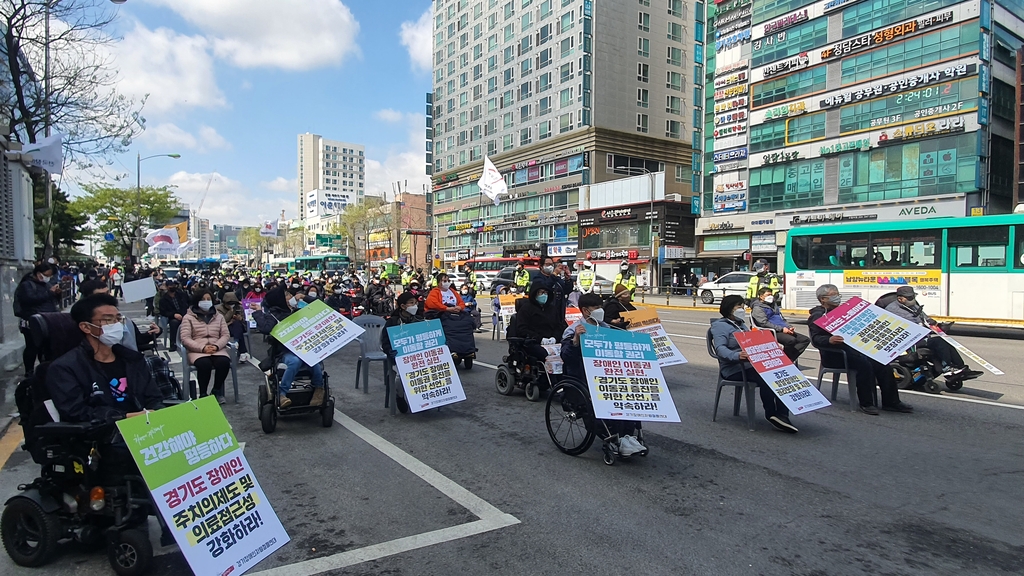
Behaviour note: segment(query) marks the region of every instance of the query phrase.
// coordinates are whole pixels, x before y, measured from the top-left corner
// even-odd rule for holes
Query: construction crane
[[[216,171],[214,171],[204,191],[201,196],[198,208],[193,212],[194,216],[198,217],[202,209],[213,181],[216,177]]]

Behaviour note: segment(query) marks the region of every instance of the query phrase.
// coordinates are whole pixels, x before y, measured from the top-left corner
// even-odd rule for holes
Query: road
[[[435,412],[391,417],[383,407],[383,384],[372,382],[369,395],[353,388],[357,346],[349,346],[326,362],[339,410],[334,427],[323,429],[315,416],[281,421],[274,435],[263,434],[256,416],[256,386],[263,378],[255,367],[240,367],[241,401],[224,409],[263,487],[293,540],[251,573],[404,575],[473,574],[691,574],[695,575],[972,574],[1018,574],[1024,571],[1024,409],[1018,340],[958,335],[962,342],[1008,374],[983,376],[955,395],[903,394],[917,408],[914,415],[887,413],[875,417],[849,412],[845,385],[831,408],[794,418],[799,435],[777,433],[759,416],[756,432],[748,432],[744,417],[730,415],[728,391],[717,422],[711,423],[717,365],[707,355],[703,338],[711,311],[662,311],[663,321],[689,363],[664,370],[683,423],[648,426],[649,457],[604,466],[598,445],[575,459],[557,452],[545,429],[542,403],[529,403],[520,392],[506,398],[495,393],[492,367],[501,361],[506,343],[491,341],[489,332],[478,335],[479,359],[472,371],[460,369],[468,400]],[[0,554],[0,575],[88,575],[111,573],[104,556],[68,546],[43,570],[20,569]],[[38,469],[21,450],[13,452],[0,471],[0,495],[14,494],[16,484],[32,480]],[[183,556],[173,547],[161,550],[152,574],[187,574]],[[817,356],[809,350],[800,362],[807,373],[817,373]],[[10,445],[16,426],[0,444]]]

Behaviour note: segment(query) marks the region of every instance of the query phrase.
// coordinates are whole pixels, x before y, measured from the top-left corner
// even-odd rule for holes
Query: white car
[[[701,300],[704,304],[713,304],[728,295],[738,295],[745,298],[750,278],[756,274],[752,272],[731,272],[715,279],[714,281],[706,282],[698,288],[700,294]]]

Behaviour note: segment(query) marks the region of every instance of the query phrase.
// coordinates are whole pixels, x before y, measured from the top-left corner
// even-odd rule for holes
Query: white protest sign
[[[122,285],[123,298],[126,303],[141,301],[146,299],[155,297],[157,292],[155,283],[152,278],[144,278],[142,279],[124,283]]]
[[[587,381],[596,417],[601,419],[658,421],[663,422],[681,422],[659,364],[655,347],[650,337],[645,334],[585,325],[587,332],[580,337],[580,345]]]
[[[774,333],[766,329],[747,332],[735,333],[737,341],[748,356],[748,360],[776,396],[781,399],[791,413],[800,414],[830,406],[830,403],[785,354],[782,348],[775,339]]]
[[[271,335],[309,366],[313,366],[327,358],[363,333],[364,329],[350,321],[319,299],[282,320],[273,328]]]
[[[640,308],[635,311],[628,311],[621,313],[622,317],[629,321],[628,330],[632,332],[638,332],[647,334],[651,337],[656,349],[659,365],[665,367],[687,363],[686,359],[678,349],[665,330],[655,310],[648,308]]]
[[[858,297],[853,297],[814,322],[830,334],[843,337],[845,344],[880,363],[886,365],[929,334],[929,330],[915,323],[892,314]]]
[[[943,332],[938,331],[942,338],[959,351],[962,355],[967,357],[974,361],[978,365],[982,366],[994,375],[1004,375],[1004,373],[993,365],[982,358],[962,344]]]
[[[405,392],[405,396],[411,412],[417,412],[431,408],[435,408],[465,400],[465,393],[449,349],[446,344],[440,320],[433,320],[388,327],[387,332],[396,354],[396,364]]]

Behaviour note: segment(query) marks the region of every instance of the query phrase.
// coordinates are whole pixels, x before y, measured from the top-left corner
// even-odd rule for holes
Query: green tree
[[[238,245],[255,252],[250,252],[250,256],[251,262],[258,264],[262,263],[264,254],[279,242],[278,237],[265,237],[260,235],[260,229],[257,227],[244,227],[238,236]]]
[[[110,232],[114,234],[117,253],[127,260],[137,258],[136,248],[145,237],[143,231],[147,228],[164,226],[179,212],[179,202],[168,187],[143,186],[141,190],[120,188],[105,184],[95,183],[83,185],[84,195],[75,199],[72,203],[73,208],[80,213],[89,215],[93,220],[94,226],[101,235]]]
[[[34,201],[39,216],[34,222],[36,245],[43,248],[37,257],[43,257],[47,248],[48,234],[52,225],[54,244],[52,253],[59,257],[66,253],[71,253],[83,244],[78,241],[86,237],[87,233],[86,226],[89,220],[88,216],[77,210],[66,193],[53,185],[52,197],[53,203],[53,209],[46,208],[46,197],[45,184],[40,180],[35,182]]]

